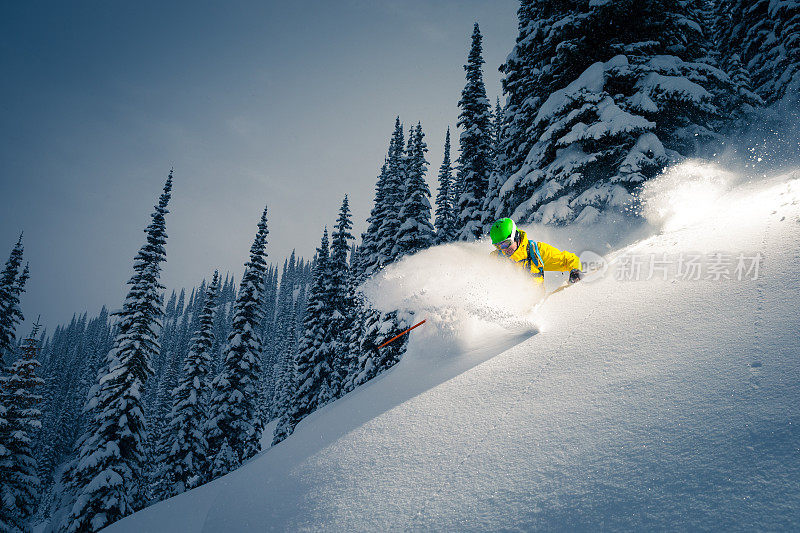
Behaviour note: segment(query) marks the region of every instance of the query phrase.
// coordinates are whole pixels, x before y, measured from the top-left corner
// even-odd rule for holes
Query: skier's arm
[[[544,270],[549,271],[570,271],[574,269],[581,269],[581,265],[580,260],[576,254],[569,252],[560,250],[544,242],[539,242],[538,244],[543,264]]]

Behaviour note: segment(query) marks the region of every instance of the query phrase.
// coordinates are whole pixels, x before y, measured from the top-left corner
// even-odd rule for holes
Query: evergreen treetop
[[[223,440],[227,439],[228,445],[241,462],[260,452],[260,439],[263,428],[263,421],[258,406],[258,394],[260,389],[262,340],[260,336],[260,326],[263,310],[261,299],[264,288],[264,276],[267,268],[265,247],[267,243],[267,209],[265,208],[260,220],[236,300],[232,325],[225,349],[225,357],[221,372],[214,381],[208,436],[210,450],[216,454],[222,448]]]
[[[393,255],[397,257],[414,253],[432,245],[435,237],[435,231],[430,221],[431,216],[430,191],[425,177],[428,163],[424,155],[428,151],[420,123],[412,129],[409,135],[410,148],[407,152],[407,163],[403,202],[398,216],[401,222],[396,238],[395,249]]]
[[[117,332],[112,349],[108,352],[104,369],[94,390],[90,391],[85,410],[92,410],[92,419],[80,442],[77,460],[65,475],[75,499],[67,519],[67,529],[71,531],[95,531],[143,507],[147,500],[146,474],[147,434],[142,399],[144,384],[153,371],[151,361],[159,351],[159,336],[163,311],[160,281],[160,264],[167,257],[164,247],[166,240],[165,217],[172,187],[171,171],[146,231],[146,241],[135,258],[133,277],[129,280],[130,290],[118,315]]]
[[[454,213],[453,180],[450,155],[451,148],[450,129],[448,126],[445,139],[443,160],[438,173],[438,189],[436,199],[435,221],[434,225],[437,233],[437,242],[442,243],[448,242],[453,238],[454,226]]]
[[[488,189],[489,177],[492,167],[491,118],[491,107],[486,95],[482,69],[484,62],[482,55],[482,37],[478,23],[475,23],[472,38],[472,42],[467,63],[464,67],[466,74],[466,84],[462,92],[459,104],[460,112],[458,125],[462,130],[459,140],[460,148],[458,179],[460,196],[457,203],[458,240],[471,240],[481,237],[483,232],[482,223],[483,216],[482,208]]]
[[[20,306],[20,297],[24,290],[25,285],[29,276],[29,268],[27,264],[20,272],[23,256],[22,232],[18,240],[12,249],[9,258],[6,262],[3,270],[0,274],[0,363],[14,352],[16,345],[16,338],[15,334],[16,328],[24,319]]]
[[[193,335],[178,385],[174,392],[172,409],[170,415],[170,444],[165,462],[167,470],[168,495],[177,494],[196,485],[205,478],[211,461],[208,455],[208,445],[204,431],[207,420],[207,404],[210,393],[210,373],[212,369],[213,357],[211,352],[214,342],[214,316],[219,288],[219,273],[215,270],[211,284],[204,292],[205,299],[199,319],[199,327]]]

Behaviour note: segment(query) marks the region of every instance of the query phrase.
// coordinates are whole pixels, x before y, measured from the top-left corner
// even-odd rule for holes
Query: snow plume
[[[764,161],[764,167],[756,170],[755,165],[743,168],[736,162],[726,159],[723,164],[700,159],[690,159],[668,168],[659,176],[644,184],[639,194],[642,215],[654,231],[663,233],[698,225],[709,218],[714,218],[727,210],[736,209],[741,220],[754,210],[756,198],[761,198],[762,193],[793,179],[797,174],[797,164],[793,167],[784,164],[788,159],[783,158],[784,152],[777,152],[770,161]]]
[[[432,342],[431,336],[439,336],[448,341],[469,345],[481,337],[510,331],[533,330],[533,311],[541,293],[529,275],[509,261],[499,259],[488,254],[493,248],[487,240],[467,243],[461,242],[436,246],[406,257],[372,277],[360,288],[373,306],[382,311],[400,310],[413,313],[415,321],[427,319],[426,327],[415,332],[415,337],[422,337]]]
[[[723,208],[719,200],[742,180],[741,176],[726,170],[715,164],[697,159],[692,159],[669,168],[661,175],[645,184],[640,194],[643,215],[648,222],[661,231],[672,231],[698,223],[717,210]]]
[[[443,351],[438,341],[455,350],[481,343],[480,339],[501,337],[509,333],[534,332],[542,325],[536,308],[543,294],[530,275],[510,261],[489,254],[494,249],[487,238],[472,242],[459,242],[436,246],[406,257],[387,267],[362,285],[361,290],[372,306],[383,312],[398,310],[409,325],[427,319],[425,327],[414,331],[413,337],[419,340],[414,350]],[[589,225],[555,226],[540,224],[520,226],[530,239],[546,242],[560,249],[576,253],[584,263],[601,259],[611,252],[653,234],[653,228],[645,222],[615,213],[605,214]],[[548,292],[565,282],[566,272],[546,272],[545,285]]]

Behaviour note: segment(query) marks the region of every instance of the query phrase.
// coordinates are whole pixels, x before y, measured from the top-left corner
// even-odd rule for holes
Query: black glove
[[[575,283],[583,279],[584,275],[584,273],[579,269],[572,269],[570,272],[569,279],[569,283]]]

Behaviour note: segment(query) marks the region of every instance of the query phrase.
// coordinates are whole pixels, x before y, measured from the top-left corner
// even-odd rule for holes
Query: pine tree
[[[210,393],[210,374],[213,357],[211,352],[214,342],[214,316],[219,288],[219,272],[215,271],[211,284],[205,292],[205,301],[199,317],[199,326],[191,340],[190,348],[184,364],[181,378],[175,391],[170,420],[171,445],[166,458],[166,477],[169,484],[169,495],[174,495],[196,486],[204,480],[209,466],[208,445],[205,436],[205,429],[207,421],[207,404]]]
[[[290,401],[289,394],[294,385],[291,373],[286,372],[294,363],[294,354],[296,346],[296,337],[295,304],[293,300],[293,294],[296,274],[295,257],[294,249],[289,259],[284,262],[278,294],[277,309],[275,320],[275,330],[276,334],[275,343],[274,381],[273,385],[270,412],[271,419],[284,417]]]
[[[265,281],[265,295],[263,301],[263,316],[261,328],[261,333],[263,345],[263,353],[261,389],[260,396],[260,409],[266,425],[271,419],[271,403],[275,378],[276,348],[276,341],[275,316],[277,307],[278,287],[278,274],[277,269],[274,265],[270,265]]]
[[[472,36],[472,44],[465,69],[467,82],[463,90],[459,106],[461,110],[458,123],[462,130],[460,137],[460,153],[457,179],[461,193],[457,203],[457,240],[475,240],[483,235],[483,203],[488,191],[489,177],[492,167],[491,122],[491,107],[487,98],[483,79],[482,66],[484,62],[482,55],[482,36],[476,22]]]
[[[224,349],[226,340],[231,330],[232,322],[232,314],[231,312],[235,298],[236,290],[233,280],[226,273],[226,278],[222,285],[219,296],[219,301],[218,310],[215,317],[215,324],[214,347],[212,351],[215,355],[213,375],[217,375],[221,372],[224,360]]]
[[[352,282],[348,297],[353,318],[340,346],[340,359],[347,359],[347,373],[340,392],[346,393],[395,363],[404,352],[404,343],[398,343],[379,354],[373,350],[377,329],[392,330],[400,327],[395,313],[383,314],[369,306],[362,295],[357,292],[356,287],[396,259],[394,243],[400,226],[399,217],[400,202],[404,197],[403,178],[408,160],[404,155],[402,126],[397,116],[394,132],[390,140],[388,154],[376,183],[374,203],[368,219],[368,230],[363,234],[351,277]],[[387,220],[395,225],[388,231]]]
[[[520,170],[510,176],[502,187],[503,201],[498,211],[520,222],[560,223],[594,221],[601,211],[609,209],[625,210],[635,206],[634,192],[642,182],[656,175],[668,163],[697,153],[701,148],[717,141],[740,103],[729,78],[717,68],[698,62],[707,55],[708,44],[699,24],[701,13],[691,5],[674,0],[652,0],[645,2],[599,2],[581,6],[579,10],[560,20],[561,30],[572,38],[559,45],[544,80],[558,80],[573,72],[575,63],[562,62],[562,55],[582,62],[598,60],[568,84],[554,91],[539,108],[531,130],[525,134],[537,139]],[[624,23],[628,19],[638,20],[636,25]]]
[[[375,245],[375,253],[377,257],[376,267],[379,269],[392,262],[397,258],[393,244],[397,238],[401,222],[399,217],[404,195],[404,188],[406,168],[403,127],[397,116],[394,132],[391,139],[387,161],[387,167],[383,191],[384,199],[382,203],[381,211],[376,215],[380,222]]]
[[[724,66],[731,75],[741,78],[746,75],[755,92],[769,105],[781,99],[789,92],[797,93],[800,86],[800,5],[794,0],[722,0],[717,3],[718,31],[717,38]]]
[[[158,381],[154,378],[151,382],[155,381],[157,391],[154,401],[149,405],[148,421],[149,435],[148,448],[150,453],[151,473],[151,486],[156,497],[159,501],[168,491],[164,470],[166,466],[166,458],[171,442],[171,436],[169,427],[170,415],[173,404],[174,390],[178,383],[183,364],[188,335],[190,306],[184,306],[186,291],[182,289],[175,312],[182,311],[179,317],[180,322],[162,335],[162,343],[169,343],[169,349],[164,352],[165,358],[161,365],[162,369]]]
[[[587,4],[579,0],[521,0],[518,12],[518,35],[515,46],[500,69],[504,76],[502,84],[506,99],[500,160],[499,181],[505,183],[510,180],[508,187],[503,187],[503,199],[493,199],[494,217],[509,216],[516,207],[530,197],[532,186],[524,179],[536,168],[525,161],[538,137],[535,123],[538,111],[550,94],[565,87],[596,60],[595,51],[587,50],[587,36],[581,33],[575,18],[585,16]]]
[[[353,225],[347,196],[345,196],[332,234],[329,265],[328,287],[327,291],[330,313],[328,319],[326,335],[326,351],[322,356],[331,361],[332,371],[326,387],[326,392],[320,396],[319,404],[322,405],[341,397],[348,367],[348,355],[346,347],[346,335],[352,321],[354,312],[350,298],[352,280],[347,258],[350,247],[349,241],[355,239],[350,232]],[[306,315],[309,307],[306,303]]]
[[[295,275],[297,296],[295,300],[294,312],[295,324],[295,331],[300,333],[307,309],[307,302],[313,277],[310,267],[310,263],[301,258]],[[295,335],[295,345],[299,339],[297,335]]]
[[[297,323],[293,320],[285,320],[286,329],[281,348],[281,356],[278,360],[279,370],[279,376],[273,401],[276,417],[278,422],[274,431],[272,445],[279,443],[292,433],[296,422],[292,416],[294,396],[298,387],[297,366]],[[290,307],[289,314],[293,311]]]
[[[160,278],[160,265],[166,258],[164,246],[166,242],[165,217],[172,187],[171,171],[146,231],[147,238],[134,261],[134,276],[129,280],[130,289],[121,311],[114,314],[118,317],[117,333],[112,350],[108,352],[103,372],[95,389],[89,393],[85,410],[92,410],[93,418],[81,440],[77,458],[65,476],[75,497],[65,528],[71,531],[95,531],[141,508],[147,500],[146,476],[147,434],[142,401],[142,392],[145,382],[154,373],[150,362],[159,351],[159,336],[163,311]]]
[[[454,236],[454,201],[452,192],[453,180],[450,155],[451,148],[450,133],[450,129],[448,126],[444,147],[444,154],[442,163],[439,170],[438,179],[439,185],[436,198],[435,222],[434,225],[436,230],[437,242],[442,243],[450,242]]]
[[[275,431],[273,444],[280,442],[292,433],[297,423],[319,406],[321,397],[326,394],[333,372],[328,333],[331,323],[332,310],[330,301],[331,293],[329,279],[331,274],[328,232],[326,227],[322,237],[320,246],[317,250],[313,284],[307,305],[302,335],[300,339],[296,357],[291,363],[287,362],[287,375],[293,366],[295,384],[288,392],[288,406]]]
[[[210,472],[210,477],[215,478],[219,477],[239,467],[241,462],[237,454],[230,446],[227,438],[223,438],[221,446],[218,452],[215,456]]]
[[[236,301],[232,329],[227,341],[224,364],[220,375],[214,380],[209,421],[208,440],[211,453],[218,453],[222,446],[222,440],[226,438],[231,449],[242,462],[260,451],[260,439],[264,425],[258,408],[262,345],[259,328],[261,322],[263,285],[266,270],[267,212],[265,208],[258,226],[258,230],[250,252],[250,259],[246,266]]]
[[[398,216],[401,222],[396,238],[394,256],[399,257],[417,252],[431,246],[435,238],[435,231],[430,221],[431,216],[430,191],[425,176],[428,164],[424,155],[428,151],[420,123],[409,134],[410,147],[407,160],[403,202]]]
[[[40,513],[46,516],[49,512],[55,495],[53,483],[59,467],[73,452],[76,440],[84,431],[90,413],[84,413],[82,409],[90,388],[97,379],[106,354],[111,350],[115,333],[109,322],[109,313],[104,305],[97,316],[87,322],[86,313],[78,319],[75,315],[68,327],[58,326],[51,338],[42,333],[42,346],[41,352],[42,370],[41,374],[45,382],[42,392],[42,430],[38,433],[35,445],[36,455],[43,496]]]
[[[487,233],[496,218],[495,213],[500,202],[500,188],[505,180],[501,177],[502,155],[501,148],[503,124],[503,110],[500,104],[499,98],[497,98],[496,105],[492,118],[492,132],[491,136],[492,148],[492,169],[490,174],[486,197],[484,199],[482,207],[482,222],[483,234]]]
[[[180,317],[180,312],[177,308],[179,300],[174,289],[166,306],[162,322],[162,331],[160,339],[160,349],[152,364],[154,371],[153,376],[149,381],[150,385],[145,391],[144,395],[149,435],[152,444],[153,439],[158,436],[159,432],[153,430],[163,422],[163,413],[158,407],[163,396],[163,389],[164,377],[170,365],[175,344],[175,335],[174,331],[178,325],[177,322]],[[181,297],[180,302],[182,306],[185,291],[181,289]]]
[[[20,273],[23,255],[22,233],[12,250],[3,270],[0,274],[0,361],[9,360],[15,349],[16,345],[15,334],[16,326],[24,320],[19,304],[21,295],[24,291],[25,285],[29,275],[29,269],[27,264]]]
[[[37,321],[30,336],[24,342],[21,356],[17,359],[0,379],[0,440],[0,518],[0,531],[28,531],[28,522],[36,510],[40,494],[40,483],[37,474],[37,466],[32,447],[34,435],[41,427],[41,411],[37,408],[42,398],[37,391],[45,382],[36,374],[40,364],[37,357],[38,343],[36,336],[39,326]]]
[[[502,82],[503,91],[506,96],[506,115],[509,119],[504,125],[503,141],[499,149],[503,155],[501,164],[500,173],[504,180],[520,168],[535,139],[529,135],[537,109],[544,100],[547,88],[537,84],[540,78],[539,69],[550,63],[543,58],[552,56],[545,47],[546,35],[560,32],[561,25],[552,24],[561,10],[569,10],[570,6],[567,2],[560,2],[533,0],[521,0],[518,12],[518,34],[514,48],[499,69],[504,75]]]
[[[759,54],[758,65],[753,71],[763,82],[764,74],[761,70],[764,63],[761,50],[769,33],[769,22],[766,17],[768,2],[764,1],[738,0],[721,0],[713,3],[713,8],[709,6],[706,11],[707,17],[711,19],[711,27],[719,64],[730,76],[740,94],[759,105],[763,105],[763,100],[755,94],[752,76],[746,65],[743,54]],[[761,12],[761,16],[752,17],[747,12],[752,10],[754,14]]]
[[[504,113],[502,106],[501,106],[499,97],[496,98],[496,105],[492,117],[492,133],[491,137],[494,162],[493,169],[499,169],[499,160],[500,148],[502,140]]]
[[[362,236],[361,249],[358,262],[354,269],[356,278],[362,281],[396,259],[394,243],[397,238],[401,222],[399,218],[404,196],[404,189],[407,161],[404,146],[403,126],[397,116],[394,131],[391,137],[387,156],[377,180],[373,205],[368,221],[368,229]]]
[[[775,21],[775,30],[779,44],[774,52],[775,70],[776,77],[771,89],[776,101],[788,96],[790,105],[797,106],[800,102],[800,3],[795,0],[775,0],[770,3],[770,18]]]
[[[405,352],[408,336],[403,336],[392,343],[379,350],[377,346],[389,339],[410,325],[399,319],[397,311],[383,313],[372,308],[362,295],[358,300],[357,313],[348,337],[349,341],[348,349],[352,360],[344,390],[348,391],[364,383],[398,363]]]
[[[361,235],[361,243],[358,261],[354,269],[356,278],[362,280],[381,269],[379,253],[379,242],[378,235],[382,220],[386,209],[387,195],[388,165],[386,161],[382,166],[376,183],[373,207],[367,220],[368,228],[366,232]]]

